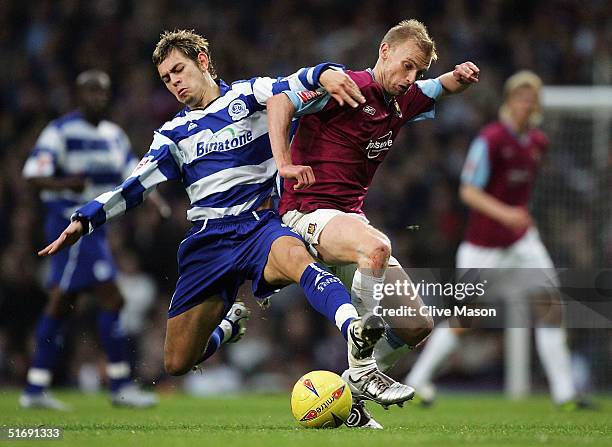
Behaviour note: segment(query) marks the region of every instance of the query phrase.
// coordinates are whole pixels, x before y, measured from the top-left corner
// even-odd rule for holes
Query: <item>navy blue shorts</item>
[[[77,243],[67,249],[62,250],[50,258],[51,266],[47,280],[47,287],[59,286],[64,292],[76,293],[101,283],[114,280],[117,274],[117,269],[106,240],[106,233],[104,228],[98,228],[88,235],[83,236]],[[56,215],[48,215],[45,225],[45,231],[48,244],[57,238],[71,221]]]
[[[302,238],[283,223],[277,213],[271,209],[254,213],[247,213],[243,215],[195,222],[180,245],[177,253],[179,279],[167,313],[169,318],[176,316],[203,302],[212,295],[220,295],[225,302],[227,310],[234,303],[239,287],[247,280],[252,280],[254,295],[258,298],[264,298],[275,292],[278,288],[267,283],[264,279],[264,271],[273,241],[283,236],[291,236],[303,242]]]

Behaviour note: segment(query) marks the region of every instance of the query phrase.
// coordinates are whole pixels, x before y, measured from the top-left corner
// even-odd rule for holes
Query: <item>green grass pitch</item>
[[[246,447],[269,446],[403,446],[525,446],[529,445],[572,446],[612,446],[612,399],[599,399],[600,411],[565,412],[555,409],[545,396],[514,402],[506,400],[500,396],[479,394],[445,395],[432,408],[424,409],[412,402],[402,409],[395,407],[388,411],[368,403],[374,415],[385,427],[383,431],[357,430],[344,427],[333,430],[301,429],[293,420],[289,407],[289,393],[280,395],[243,395],[224,398],[202,399],[179,394],[162,395],[160,405],[154,409],[136,410],[111,407],[105,395],[84,395],[74,392],[60,392],[55,394],[74,407],[73,411],[65,413],[22,409],[17,406],[18,391],[0,391],[0,426],[57,426],[64,429],[64,439],[55,441],[0,441],[0,445],[31,446],[49,445],[58,447],[77,446],[201,446]]]

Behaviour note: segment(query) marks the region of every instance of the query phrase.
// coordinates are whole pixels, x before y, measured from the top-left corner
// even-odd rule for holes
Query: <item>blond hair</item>
[[[198,54],[203,53],[208,57],[209,61],[208,71],[214,80],[217,76],[212,62],[212,58],[210,53],[208,40],[198,34],[193,30],[175,30],[173,31],[165,31],[161,34],[160,39],[156,46],[152,55],[152,60],[156,67],[160,65],[169,55],[175,49],[179,51],[187,57],[198,64]]]
[[[528,88],[534,90],[538,97],[538,103],[536,108],[530,117],[529,122],[532,125],[539,125],[542,120],[540,98],[540,94],[543,83],[540,77],[532,71],[526,70],[522,70],[510,76],[505,82],[503,91],[504,97],[504,101],[499,110],[499,116],[501,120],[508,121],[510,118],[510,113],[507,104],[509,100],[519,89]]]
[[[387,31],[381,42],[381,44],[385,42],[391,47],[398,43],[401,43],[410,39],[414,41],[420,49],[431,62],[437,60],[437,56],[435,42],[428,34],[426,26],[421,22],[415,19],[411,19],[402,21]]]

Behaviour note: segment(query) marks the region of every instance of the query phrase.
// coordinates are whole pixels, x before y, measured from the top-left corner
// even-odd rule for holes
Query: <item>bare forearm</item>
[[[463,84],[455,79],[452,72],[448,72],[438,77],[438,79],[441,83],[444,89],[445,93],[450,94],[455,94],[460,93],[467,89],[470,84]]]
[[[289,130],[292,118],[295,112],[295,107],[289,98],[284,94],[279,94],[270,98],[267,102],[268,115],[269,137],[274,158],[278,169],[280,170],[284,167],[292,164],[291,154],[289,144]]]
[[[444,74],[439,77],[438,78],[442,85],[446,94],[454,94],[462,92],[472,84],[479,82],[480,69],[470,61],[466,61],[466,62],[456,65],[454,70]]]

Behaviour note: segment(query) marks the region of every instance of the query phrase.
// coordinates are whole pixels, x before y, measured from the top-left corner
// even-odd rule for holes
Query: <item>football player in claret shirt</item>
[[[522,70],[510,77],[505,83],[504,92],[505,99],[499,114],[501,119],[484,127],[472,143],[462,172],[460,194],[462,201],[470,208],[469,221],[464,240],[458,249],[456,264],[458,270],[474,268],[503,269],[496,277],[496,288],[503,297],[512,298],[517,294],[529,298],[534,305],[535,333],[536,348],[550,385],[552,399],[559,406],[569,409],[591,405],[577,397],[572,379],[570,355],[562,322],[560,299],[557,292],[558,282],[551,259],[541,240],[528,206],[541,161],[548,147],[548,140],[545,134],[535,126],[540,118],[540,93],[542,82],[536,74]],[[418,361],[406,379],[408,383],[416,388],[425,404],[434,400],[435,391],[431,382],[438,367],[458,345],[459,336],[465,329],[448,327],[443,323],[435,329]]]
[[[371,310],[379,303],[374,298],[374,290],[379,290],[384,281],[392,283],[410,281],[397,260],[391,256],[391,245],[387,236],[370,225],[362,210],[366,194],[378,167],[386,157],[403,124],[433,117],[435,102],[446,94],[460,92],[478,81],[479,68],[471,62],[460,63],[454,70],[434,79],[420,80],[432,62],[437,59],[435,44],[422,23],[416,20],[405,20],[389,30],[380,43],[377,61],[373,69],[347,72],[360,88],[366,100],[355,109],[335,104],[324,91],[278,94],[268,101],[270,137],[279,173],[285,180],[279,209],[284,221],[305,238],[320,259],[331,265],[346,265],[339,274],[352,289],[353,302],[361,314]],[[401,352],[415,346],[429,334],[433,326],[432,319],[416,312],[416,316],[408,321],[403,317],[397,321],[387,320],[391,327],[377,346],[376,358],[380,367],[390,367]],[[356,426],[380,427],[365,412],[360,399],[360,377],[346,371],[343,376],[350,385],[359,404],[354,406]],[[419,296],[395,296],[398,304],[418,308],[423,304]],[[289,146],[289,124],[295,116],[301,117],[295,135]]]

